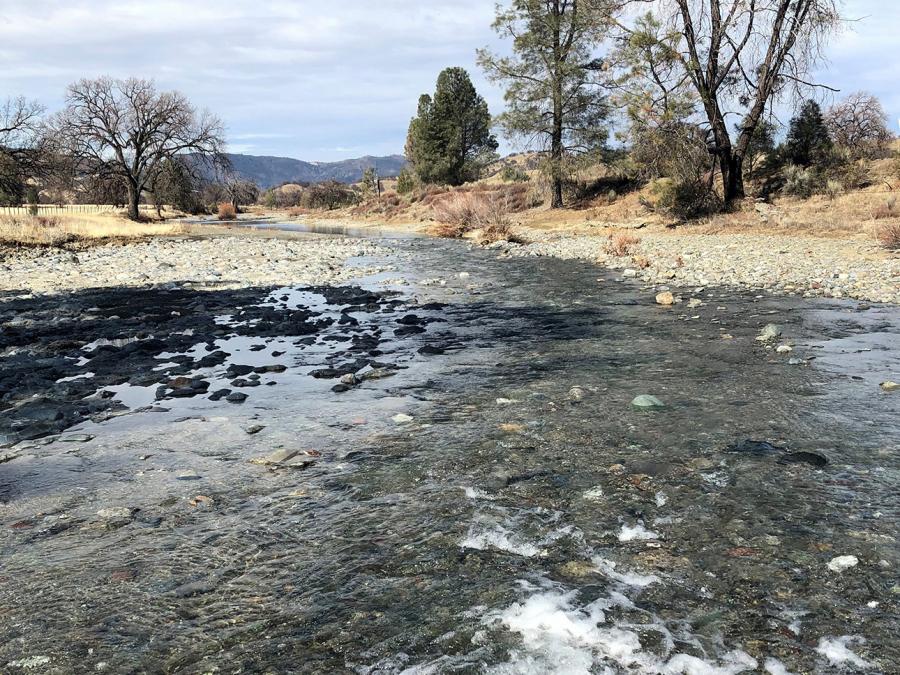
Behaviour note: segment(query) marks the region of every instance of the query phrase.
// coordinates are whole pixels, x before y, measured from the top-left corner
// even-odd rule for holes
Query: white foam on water
[[[623,572],[616,571],[617,563],[610,561],[598,556],[593,558],[592,561],[599,571],[603,573],[606,577],[632,587],[643,588],[660,581],[659,577],[652,575],[643,575],[635,573]]]
[[[84,379],[90,379],[95,377],[95,373],[91,372],[87,372],[79,375],[59,379],[55,382],[58,384],[77,381]]]
[[[482,550],[494,549],[526,557],[533,557],[544,552],[546,547],[567,536],[580,536],[579,532],[573,526],[559,526],[562,513],[541,509],[533,509],[517,512],[492,504],[486,504],[483,511],[476,513],[465,537],[460,543],[461,547]]]
[[[603,491],[602,487],[598,486],[585,491],[582,495],[582,498],[589,501],[596,501],[600,500],[603,496]]]
[[[795,675],[787,670],[785,666],[777,659],[773,657],[768,657],[764,663],[765,671],[771,675]]]
[[[513,650],[507,663],[489,668],[485,671],[497,675],[534,675],[543,674],[588,675],[599,672],[621,672],[616,667],[625,669],[630,673],[661,675],[737,675],[757,668],[757,661],[741,650],[731,651],[712,661],[685,654],[671,654],[674,644],[667,629],[659,623],[649,623],[638,626],[643,631],[659,631],[666,639],[666,653],[661,655],[645,651],[632,623],[619,626],[607,624],[607,610],[620,605],[633,606],[629,600],[620,594],[613,594],[582,606],[577,605],[578,592],[565,590],[557,586],[538,588],[523,582],[523,587],[536,591],[523,600],[485,618],[485,623],[493,623],[520,636],[523,646]]]
[[[111,340],[102,338],[89,343],[81,347],[82,351],[92,351],[97,348],[103,346],[112,346],[118,348],[140,341],[140,339],[133,336],[132,338],[116,339]],[[148,339],[152,339],[152,335],[151,338],[145,338]]]
[[[820,638],[816,652],[827,659],[831,664],[839,666],[851,665],[861,668],[869,668],[871,665],[852,651],[849,645],[858,644],[865,644],[865,638],[857,636],[845,636],[834,638]]]
[[[659,538],[658,534],[646,529],[643,522],[641,520],[634,526],[623,525],[618,537],[620,542],[627,542],[639,540],[654,540]]]
[[[463,486],[462,488],[467,498],[475,500],[481,500],[494,501],[496,497],[478,488],[467,486]]]

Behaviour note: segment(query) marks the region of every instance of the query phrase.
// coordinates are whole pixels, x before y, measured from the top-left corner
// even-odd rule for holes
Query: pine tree
[[[603,147],[608,135],[604,122],[607,116],[607,107],[598,87],[603,76],[604,64],[594,55],[610,25],[609,4],[604,0],[512,0],[508,9],[498,7],[494,28],[500,36],[513,38],[511,57],[500,57],[487,50],[479,50],[479,63],[491,79],[506,84],[507,111],[498,120],[509,136],[523,138],[536,144],[549,157],[545,168],[553,187],[552,207],[563,206],[563,188],[567,160],[577,154],[594,152]]]
[[[497,141],[491,132],[491,118],[487,104],[477,92],[467,72],[461,68],[447,68],[439,75],[434,96],[424,95],[420,97],[417,116],[411,121],[407,138],[406,155],[420,181],[424,183],[459,185],[479,178],[484,167],[496,158]]]
[[[832,148],[832,143],[820,105],[812,100],[806,100],[795,117],[790,120],[789,131],[784,147],[785,159],[795,165],[807,167],[827,160]]]

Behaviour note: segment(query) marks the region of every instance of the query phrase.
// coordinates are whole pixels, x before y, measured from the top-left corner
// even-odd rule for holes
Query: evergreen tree
[[[796,115],[790,122],[788,135],[784,147],[785,159],[791,163],[800,166],[807,167],[827,160],[832,148],[832,142],[819,104],[812,100],[806,100]]]
[[[485,165],[495,160],[498,144],[491,132],[491,117],[486,102],[476,91],[467,72],[461,68],[447,68],[439,75],[434,96],[424,95],[420,97],[417,116],[410,123],[406,147],[406,155],[419,179],[424,183],[459,185],[479,178]]]
[[[604,0],[512,0],[508,8],[498,7],[494,28],[500,36],[512,38],[512,57],[500,57],[487,50],[479,50],[479,63],[491,79],[506,84],[507,111],[498,119],[508,134],[534,142],[549,157],[545,167],[553,186],[552,206],[556,208],[563,206],[563,186],[568,158],[576,154],[593,152],[603,147],[608,135],[604,123],[608,110],[598,85],[603,78],[604,64],[594,55],[611,24],[609,4]]]

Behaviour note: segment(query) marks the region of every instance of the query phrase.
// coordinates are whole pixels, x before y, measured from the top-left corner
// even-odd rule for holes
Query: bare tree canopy
[[[139,218],[139,205],[142,192],[151,189],[159,173],[169,160],[190,153],[195,161],[217,161],[224,147],[224,129],[220,120],[207,111],[197,112],[187,99],[178,92],[158,92],[153,81],[138,79],[119,80],[105,77],[94,80],[84,79],[68,87],[65,107],[56,120],[56,130],[67,151],[93,167],[104,167],[106,171],[122,180],[127,191],[129,218]]]
[[[503,57],[486,50],[479,50],[479,63],[490,79],[505,83],[508,109],[498,120],[509,136],[524,138],[529,144],[549,153],[548,171],[553,185],[552,207],[557,208],[563,205],[564,160],[570,155],[593,151],[604,145],[608,135],[604,123],[608,110],[600,89],[603,65],[594,54],[610,25],[610,3],[605,0],[513,0],[507,9],[498,5],[494,29],[500,36],[512,39],[513,56]]]
[[[20,97],[7,99],[0,106],[0,194],[5,201],[20,202],[24,190],[25,180],[42,174],[45,155],[44,149],[45,139],[42,116],[45,110],[39,103]]]
[[[884,152],[893,137],[887,125],[887,116],[879,100],[874,96],[865,92],[855,92],[839,103],[831,107],[826,113],[825,121],[834,144],[848,152],[852,159],[873,158]]]
[[[768,108],[783,94],[816,85],[810,80],[810,72],[821,58],[823,45],[839,25],[838,0],[658,0],[655,5],[662,23],[678,37],[668,42],[698,95],[711,133],[711,144],[721,172],[725,200],[730,201],[744,196],[743,165],[755,131]],[[737,116],[736,139],[731,137],[728,116]],[[633,0],[622,4],[644,4],[647,0]]]

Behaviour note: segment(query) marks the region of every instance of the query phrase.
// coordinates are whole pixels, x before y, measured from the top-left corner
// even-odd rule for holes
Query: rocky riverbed
[[[526,236],[534,242],[524,245],[501,243],[494,246],[511,256],[546,256],[593,261],[610,268],[623,271],[625,277],[639,280],[649,284],[696,287],[733,286],[807,298],[850,298],[875,302],[900,304],[900,255],[890,255],[867,239],[833,239],[780,235],[665,233],[636,230],[631,233],[640,240],[627,255],[618,256],[607,253],[608,236],[568,236],[527,229]]]
[[[384,250],[373,241],[332,237],[314,238],[261,237],[248,233],[242,236],[185,237],[154,239],[137,243],[111,244],[78,250],[52,249],[19,249],[0,260],[0,291],[47,293],[88,288],[118,286],[134,287],[176,285],[193,288],[246,288],[255,286],[340,283],[361,272],[344,265],[348,258],[375,255]]]
[[[0,297],[0,577],[0,670],[11,673],[152,672],[274,672],[362,674],[439,673],[691,674],[888,672],[898,660],[900,458],[897,394],[878,385],[900,378],[899,310],[841,300],[787,298],[710,286],[685,292],[684,305],[662,306],[645,286],[588,264],[549,256],[512,257],[439,240],[357,241],[290,241],[293,258],[324,271],[320,277],[288,265],[293,284],[265,275],[253,286],[199,257],[163,283],[112,283],[100,259],[82,288],[29,294],[24,285]],[[242,265],[240,251],[276,251],[284,244],[235,241],[230,265]]]

